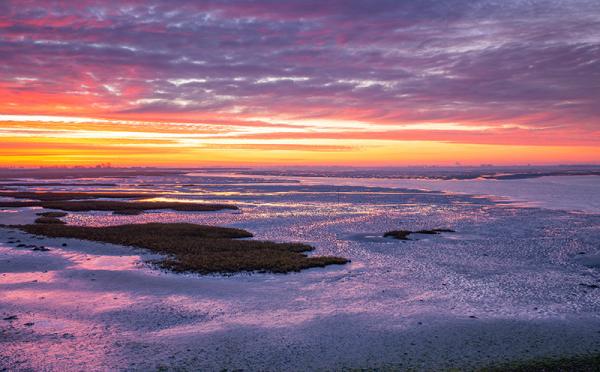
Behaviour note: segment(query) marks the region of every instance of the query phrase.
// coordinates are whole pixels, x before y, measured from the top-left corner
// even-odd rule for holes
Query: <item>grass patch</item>
[[[31,201],[0,201],[0,208],[15,208],[28,207],[41,206],[41,202]]]
[[[564,372],[568,371],[595,372],[600,370],[600,354],[592,354],[590,355],[583,355],[571,357],[559,358],[547,358],[535,359],[524,361],[505,363],[482,368],[478,371],[485,372],[500,372],[504,371],[511,372]]]
[[[431,229],[429,230],[420,230],[416,231],[402,230],[395,230],[389,231],[384,233],[383,237],[389,237],[400,240],[410,240],[409,237],[410,234],[419,234],[436,235],[445,232],[456,232],[451,229]]]
[[[155,262],[161,267],[178,272],[195,272],[203,274],[214,273],[231,273],[249,271],[284,273],[315,267],[322,267],[333,264],[344,264],[350,261],[344,258],[327,256],[309,257],[305,253],[315,249],[307,244],[293,243],[278,243],[269,241],[239,240],[239,238],[248,238],[254,236],[246,230],[183,223],[148,223],[101,227],[95,227],[39,224],[16,226],[29,233],[51,237],[72,238],[145,248],[155,252],[168,255],[163,259]]]
[[[439,234],[443,232],[450,232],[452,233],[456,231],[449,229],[433,229],[429,230],[418,230],[413,233],[424,234],[434,235]]]
[[[207,211],[230,210],[238,210],[237,206],[226,204],[211,204],[178,202],[162,202],[122,201],[88,200],[79,201],[67,200],[65,201],[41,201],[37,202],[33,201],[18,201],[0,202],[0,207],[10,207],[10,208],[39,206],[49,209],[56,209],[66,211],[78,212],[95,211],[111,211],[117,214],[138,214],[148,210],[157,210],[168,209],[178,211]]]
[[[34,222],[37,224],[65,224],[65,222],[55,217],[45,217],[41,216],[43,217],[38,217]]]
[[[228,209],[231,210],[238,210],[236,206],[225,204],[208,204],[196,203],[174,202],[143,202],[111,201],[104,201],[95,200],[91,201],[76,201],[54,202],[47,202],[42,204],[43,208],[56,209],[68,211],[111,211],[117,213],[122,213],[131,214],[136,212],[140,213],[145,210],[168,209],[178,211],[215,211]]]

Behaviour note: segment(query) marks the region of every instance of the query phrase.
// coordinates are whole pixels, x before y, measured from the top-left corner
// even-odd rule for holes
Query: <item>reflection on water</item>
[[[399,189],[399,180],[340,180],[288,179],[278,185],[277,178],[269,177],[267,181],[249,177],[192,175],[111,179],[118,187],[80,186],[76,190],[145,191],[164,194],[148,200],[235,204],[241,211],[200,212],[150,211],[137,215],[114,215],[109,212],[71,212],[63,219],[70,224],[95,226],[151,222],[185,222],[246,228],[261,239],[306,242],[315,245],[317,253],[351,258],[351,264],[285,275],[265,274],[241,274],[228,277],[167,273],[141,263],[150,257],[140,250],[61,239],[40,239],[0,228],[0,308],[5,317],[16,313],[19,317],[10,324],[10,332],[21,332],[8,347],[16,353],[26,351],[32,364],[52,355],[81,353],[91,369],[108,365],[129,366],[121,361],[143,363],[148,358],[168,357],[181,349],[182,340],[201,338],[203,348],[223,332],[230,335],[247,329],[296,339],[312,324],[328,332],[304,335],[313,343],[323,339],[334,344],[345,338],[337,331],[385,328],[385,332],[423,329],[419,322],[475,321],[470,316],[487,321],[502,319],[522,320],[582,317],[598,325],[600,298],[581,283],[592,285],[600,278],[594,270],[573,260],[581,252],[592,255],[600,248],[600,215],[571,213],[532,208],[502,199],[470,196],[461,193],[418,190],[426,185],[414,183]],[[447,227],[458,232],[432,236],[418,235],[406,242],[381,237],[385,231],[397,229],[416,230]],[[29,208],[0,213],[1,222],[30,223],[39,209]],[[25,244],[43,244],[51,250],[43,253],[16,247],[16,239]],[[115,356],[113,350],[127,348],[126,356]],[[47,186],[45,190],[74,190],[58,186]],[[149,353],[149,338],[158,346]],[[341,323],[345,316],[361,321]],[[74,361],[63,355],[63,366]]]

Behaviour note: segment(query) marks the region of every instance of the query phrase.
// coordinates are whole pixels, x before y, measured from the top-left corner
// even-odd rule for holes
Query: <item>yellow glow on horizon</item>
[[[83,117],[30,115],[0,115],[0,166],[73,165],[91,165],[100,162],[109,162],[119,166],[149,165],[154,166],[252,165],[354,165],[358,166],[445,165],[463,164],[476,165],[483,163],[506,164],[594,163],[600,161],[600,148],[596,146],[574,145],[541,145],[464,143],[459,139],[451,142],[440,140],[403,139],[403,134],[396,139],[360,138],[369,131],[387,133],[384,129],[409,133],[415,130],[421,134],[426,127],[432,133],[439,131],[451,133],[486,133],[491,127],[484,125],[464,125],[449,123],[423,123],[411,125],[385,125],[343,120],[313,120],[281,121],[264,118],[245,118],[249,122],[259,119],[263,122],[288,124],[279,130],[277,126],[241,126],[227,123],[159,122],[128,120],[94,119]],[[347,137],[337,136],[336,130],[343,130]],[[322,138],[310,134],[328,134]],[[495,129],[507,130],[506,124]],[[285,134],[281,138],[270,134]]]

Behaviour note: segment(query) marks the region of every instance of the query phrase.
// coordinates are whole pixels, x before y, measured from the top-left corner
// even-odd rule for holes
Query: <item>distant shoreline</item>
[[[552,172],[536,173],[492,174],[484,173],[468,174],[446,175],[433,175],[429,176],[407,175],[369,175],[363,174],[359,175],[343,174],[338,175],[330,174],[321,174],[297,172],[286,172],[286,174],[274,172],[260,172],[244,173],[244,175],[253,176],[277,176],[300,177],[321,177],[325,178],[330,177],[357,178],[395,179],[414,179],[437,180],[462,180],[483,179],[508,180],[525,179],[552,176],[600,176],[600,171],[590,171],[588,172]]]
[[[295,177],[350,178],[401,179],[450,180],[469,180],[476,179],[509,180],[536,178],[550,176],[600,176],[600,167],[596,166],[571,167],[554,166],[550,167],[532,167],[528,170],[521,167],[496,167],[479,169],[475,167],[403,168],[322,168],[318,167],[302,169],[293,168],[289,169],[276,168],[272,169],[260,168],[114,168],[48,168],[26,169],[0,169],[0,182],[14,182],[18,180],[31,178],[40,179],[115,178],[128,178],[140,176],[152,177],[169,176],[182,176],[195,173],[207,173],[211,174],[228,173],[233,176],[242,177]],[[0,186],[10,186],[7,184],[0,184]]]

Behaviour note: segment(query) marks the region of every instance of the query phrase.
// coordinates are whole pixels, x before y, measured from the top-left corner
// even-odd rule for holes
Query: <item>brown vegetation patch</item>
[[[60,201],[89,199],[106,198],[114,198],[137,199],[157,197],[157,194],[141,193],[113,192],[27,192],[5,191],[0,191],[0,196],[5,197],[10,197],[18,199],[30,199],[42,201]]]
[[[246,230],[182,223],[149,223],[102,227],[71,226],[63,225],[26,225],[18,227],[29,233],[51,237],[74,238],[144,248],[169,256],[156,262],[159,266],[178,272],[190,271],[204,274],[211,273],[230,273],[246,271],[255,271],[281,273],[291,272],[313,267],[322,267],[332,264],[344,264],[348,262],[346,258],[325,256],[317,257],[309,257],[304,253],[315,249],[309,245],[297,243],[278,243],[269,241],[243,240],[237,239],[253,237],[251,233]]]
[[[393,230],[384,233],[383,237],[389,237],[400,240],[409,240],[408,237],[412,232],[413,231],[399,230]]]
[[[104,201],[94,200],[92,201],[85,201],[47,202],[42,204],[43,207],[50,209],[56,209],[70,211],[112,211],[117,213],[122,212],[127,213],[137,211],[168,209],[178,211],[215,211],[228,209],[233,210],[237,210],[237,206],[225,204],[208,204],[196,203],[174,202],[137,202],[115,201]]]
[[[394,230],[384,233],[383,237],[389,237],[400,240],[410,240],[409,237],[410,234],[420,234],[435,235],[439,234],[443,232],[456,232],[451,229],[431,229],[429,230],[420,230],[416,231],[400,230]]]
[[[210,204],[182,202],[169,202],[115,201],[93,200],[73,201],[67,200],[65,201],[16,201],[0,202],[0,207],[7,207],[11,208],[39,206],[49,209],[54,209],[77,212],[94,211],[111,211],[117,214],[138,214],[148,210],[159,210],[168,209],[178,211],[208,211],[231,210],[238,210],[237,206],[226,204]]]
[[[40,217],[33,221],[37,224],[65,224],[65,222],[57,218],[53,217]]]
[[[68,213],[62,212],[42,212],[40,213],[36,213],[36,215],[44,217],[48,217],[59,218],[64,217],[68,215]]]
[[[0,208],[17,208],[28,207],[41,206],[41,203],[37,201],[0,201]]]
[[[413,233],[424,234],[434,235],[439,234],[443,232],[451,232],[451,233],[455,232],[454,230],[450,229],[433,229],[429,230],[418,230]]]

